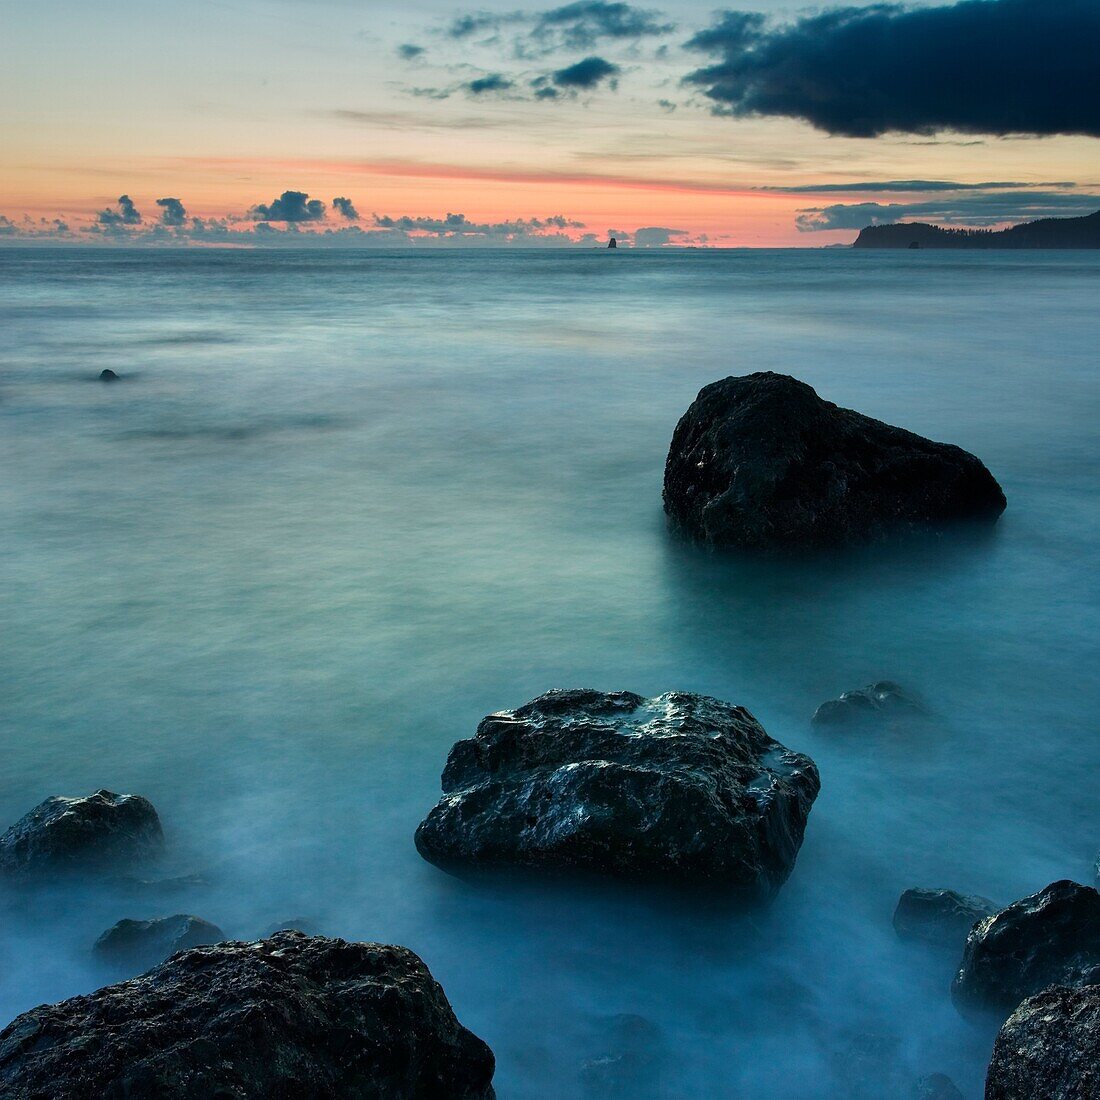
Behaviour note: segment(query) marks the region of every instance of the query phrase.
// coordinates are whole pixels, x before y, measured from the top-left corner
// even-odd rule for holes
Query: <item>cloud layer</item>
[[[802,232],[861,229],[866,226],[909,220],[923,220],[948,225],[987,226],[1053,217],[1087,216],[1100,208],[1100,194],[1053,192],[990,192],[986,193],[963,193],[904,203],[863,202],[810,208],[800,211],[796,219],[797,228]]]
[[[759,13],[727,12],[710,28],[692,37],[688,47],[717,57],[716,63],[691,71],[685,82],[701,89],[720,114],[782,116],[801,119],[831,134],[869,138],[893,131],[926,134],[943,130],[1000,135],[1100,134],[1100,4],[1095,0],[963,0],[952,5],[913,8],[895,4],[834,8],[776,26]]]

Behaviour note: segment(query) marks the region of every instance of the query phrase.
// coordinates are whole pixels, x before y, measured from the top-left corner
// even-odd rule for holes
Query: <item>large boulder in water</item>
[[[130,1098],[134,1100],[180,1100],[359,1097],[380,1100],[425,1100],[438,1097],[471,1100],[491,1098],[494,1058],[488,1046],[458,1023],[443,991],[418,957],[405,948],[312,937],[288,930],[254,943],[230,942],[183,952],[141,977],[22,1014],[0,1033],[0,1091],[7,1100],[39,1098]]]
[[[215,925],[198,917],[186,914],[177,914],[172,916],[147,920],[122,919],[98,937],[92,949],[100,959],[112,966],[127,969],[132,973],[142,971],[163,961],[178,951],[219,942],[225,939],[224,933]]]
[[[918,940],[937,945],[959,948],[964,944],[971,928],[979,921],[996,913],[999,907],[993,902],[983,897],[961,894],[951,890],[913,888],[902,892],[894,912],[893,926],[901,939]]]
[[[665,467],[664,505],[674,527],[687,537],[717,547],[756,548],[805,547],[856,543],[915,528],[935,527],[961,519],[994,521],[1006,507],[1003,491],[980,460],[957,446],[939,443],[822,400],[810,386],[789,376],[766,372],[724,379],[703,388],[676,427]]]
[[[551,691],[515,710],[490,715],[481,722],[475,736],[452,747],[442,778],[444,796],[418,828],[415,842],[423,857],[450,871],[510,866],[562,872],[581,871],[637,879],[713,885],[756,900],[770,898],[788,877],[802,841],[807,817],[821,784],[813,761],[778,744],[745,709],[695,694],[673,693],[649,699],[628,692]]]
[[[11,873],[57,872],[86,872],[138,862],[158,854],[163,842],[163,834],[157,812],[148,800],[138,795],[119,795],[107,790],[100,790],[86,797],[52,797],[45,800],[7,830],[0,839],[0,871]]]
[[[969,934],[952,992],[956,1005],[964,1010],[973,1009],[1010,1012],[1022,1001],[1051,985],[1079,986],[1100,983],[1100,894],[1095,889],[1069,881],[1058,881],[979,922]]]
[[[987,1074],[985,1100],[1096,1100],[1100,1095],[1100,985],[1079,988],[1053,987],[1023,1001],[1002,1026],[996,1041]]]

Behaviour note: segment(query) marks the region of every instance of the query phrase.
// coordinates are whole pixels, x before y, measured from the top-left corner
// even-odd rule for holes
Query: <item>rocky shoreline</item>
[[[494,1054],[459,1022],[444,992],[419,957],[403,946],[346,941],[279,926],[255,940],[232,939],[200,915],[170,911],[138,919],[122,910],[166,848],[164,828],[151,801],[101,789],[85,797],[48,797],[0,836],[0,879],[15,892],[45,881],[96,880],[116,891],[120,913],[89,950],[119,981],[89,994],[25,1011],[0,1032],[0,1092],[17,1100],[39,1098],[359,1097],[474,1100],[493,1097]],[[822,782],[813,759],[776,741],[743,706],[686,691],[646,697],[622,690],[558,689],[489,716],[451,749],[442,772],[442,794],[411,838],[424,860],[463,879],[507,871],[561,881],[576,876],[652,884],[665,891],[709,890],[749,907],[771,904],[794,869]],[[1005,508],[1004,493],[977,457],[826,402],[797,379],[766,373],[722,380],[703,389],[676,428],[665,471],[664,504],[672,531],[711,549],[769,551],[854,545],[964,521],[993,524]],[[946,889],[909,888],[898,900],[892,926],[911,951],[957,951],[957,976],[945,992],[964,1017],[1002,1022],[986,1080],[986,1100],[1080,1100],[1100,1094],[1100,893],[1065,879],[1008,905]],[[810,721],[815,730],[908,728],[929,713],[916,696],[892,681],[881,680],[823,703]],[[631,1095],[653,1070],[653,1048],[662,1041],[647,1020],[624,1015],[607,1050],[584,1063],[581,1078],[587,1095]],[[944,1074],[930,1073],[906,1085],[913,1098],[949,1100],[962,1094]]]

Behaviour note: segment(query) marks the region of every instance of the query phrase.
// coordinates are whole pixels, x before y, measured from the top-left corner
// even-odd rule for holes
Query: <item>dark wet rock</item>
[[[1095,889],[1069,881],[1058,881],[979,922],[969,934],[952,991],[956,1005],[964,1010],[975,1009],[1010,1012],[1022,1001],[1051,985],[1079,986],[1100,983],[1100,894]]]
[[[821,784],[813,761],[776,743],[746,710],[711,698],[678,692],[647,699],[628,692],[551,691],[518,709],[490,715],[481,722],[474,738],[458,742],[451,750],[442,778],[444,796],[416,831],[416,844],[423,857],[452,872],[511,865],[560,872],[579,871],[638,879],[712,885],[755,900],[771,898],[789,875],[803,838],[807,816]]]
[[[85,797],[52,797],[45,800],[7,830],[0,839],[0,870],[10,873],[60,872],[86,872],[138,862],[156,855],[164,842],[161,825],[153,805],[142,796],[116,794],[105,789]]]
[[[920,1077],[914,1084],[911,1094],[912,1100],[964,1100],[963,1094],[949,1077],[941,1073],[935,1073]]]
[[[98,377],[100,381],[107,382],[111,382],[119,380],[117,373],[110,369],[103,369]]]
[[[994,522],[1005,508],[1005,494],[980,460],[957,446],[939,443],[822,400],[809,385],[788,376],[765,372],[721,380],[703,388],[675,428],[665,470],[664,505],[675,529],[689,538],[716,547],[754,548],[807,547],[852,544],[920,528],[935,528],[960,519]]]
[[[1100,985],[1078,988],[1052,987],[1026,1000],[1018,1006],[1002,1027],[996,1041],[987,1074],[985,1100],[1096,1100],[1100,1095]]]
[[[607,247],[609,249],[617,249],[618,245],[617,239],[614,237],[610,237]]]
[[[985,897],[964,895],[951,890],[912,888],[901,893],[893,918],[893,924],[898,937],[961,949],[969,932],[976,922],[996,913],[1000,907]]]
[[[828,726],[847,727],[884,723],[892,720],[919,717],[925,714],[924,707],[917,698],[892,681],[879,681],[862,689],[845,692],[836,699],[826,701],[819,706],[812,717],[812,722],[816,727]]]
[[[94,943],[94,951],[101,960],[115,967],[137,972],[156,965],[181,950],[217,943],[225,939],[225,934],[215,925],[192,915],[179,914],[151,920],[122,919],[102,934]]]
[[[663,1039],[659,1027],[643,1017],[631,1014],[620,1014],[608,1020],[605,1052],[583,1062],[580,1073],[582,1095],[597,1100],[654,1100],[663,1095],[660,1078]]]
[[[338,1096],[384,1100],[481,1100],[492,1096],[493,1054],[483,1042],[458,1023],[444,993],[419,958],[405,948],[310,937],[291,930],[254,943],[229,942],[184,952],[139,978],[24,1013],[0,1033],[0,1093],[8,1100],[104,1098],[108,1100],[268,1100],[320,1100]]]

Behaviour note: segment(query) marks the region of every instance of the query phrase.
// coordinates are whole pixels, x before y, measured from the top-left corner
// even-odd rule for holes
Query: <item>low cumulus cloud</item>
[[[924,193],[969,191],[1020,190],[1030,187],[1073,189],[1076,183],[1064,181],[1029,184],[1021,182],[987,182],[967,183],[939,180],[891,180],[887,181],[861,181],[845,183],[813,184],[794,186],[769,186],[761,189],[769,192],[791,194],[862,193]]]
[[[1100,4],[1095,0],[965,0],[949,5],[911,7],[888,3],[829,9],[776,25],[759,12],[725,11],[713,26],[693,36],[687,47],[715,56],[715,63],[690,72],[685,82],[703,90],[717,112],[738,116],[780,116],[801,119],[830,134],[868,138],[891,132],[929,134],[944,130],[990,135],[1100,134]]]
[[[269,204],[258,204],[249,209],[248,216],[257,221],[290,223],[295,224],[323,221],[325,213],[325,203],[319,199],[310,199],[308,193],[298,191],[288,190]]]
[[[499,93],[506,92],[514,88],[514,81],[499,73],[491,73],[468,82],[463,86],[473,97],[492,93]]]
[[[454,19],[444,34],[454,40],[483,39],[485,44],[500,44],[504,31],[511,31],[511,48],[516,57],[536,57],[562,50],[587,50],[602,41],[633,41],[670,34],[676,27],[658,11],[634,6],[628,3],[605,0],[579,0],[568,4],[540,12],[515,11],[498,13],[480,11],[462,15]]]
[[[351,199],[342,196],[333,198],[332,203],[333,207],[343,219],[353,222],[358,221],[360,216]]]
[[[130,197],[124,194],[117,201],[117,209],[107,208],[99,212],[97,216],[97,221],[99,225],[107,227],[121,227],[138,225],[142,223],[142,218]]]
[[[928,221],[940,224],[983,226],[1030,221],[1038,218],[1084,216],[1100,210],[1100,194],[1052,192],[993,192],[985,194],[974,193],[905,203],[864,202],[808,208],[799,212],[796,218],[797,228],[802,232],[862,229],[866,226],[912,220]]]
[[[556,87],[568,90],[591,90],[606,81],[614,88],[616,78],[621,71],[618,66],[599,56],[590,56],[574,64],[551,73],[550,79]]]
[[[644,227],[636,230],[634,237],[634,246],[640,248],[662,247],[674,243],[680,243],[675,239],[689,236],[688,231],[680,229],[661,227]]]
[[[476,238],[514,241],[563,235],[565,230],[586,228],[584,224],[561,215],[554,215],[546,218],[518,219],[493,223],[479,223],[470,221],[465,214],[448,212],[444,217],[373,215],[373,224],[379,229],[401,233],[433,236],[439,238]]]
[[[161,220],[164,225],[174,227],[184,226],[186,219],[186,213],[183,203],[178,198],[166,197],[156,199],[156,204],[162,208]]]

